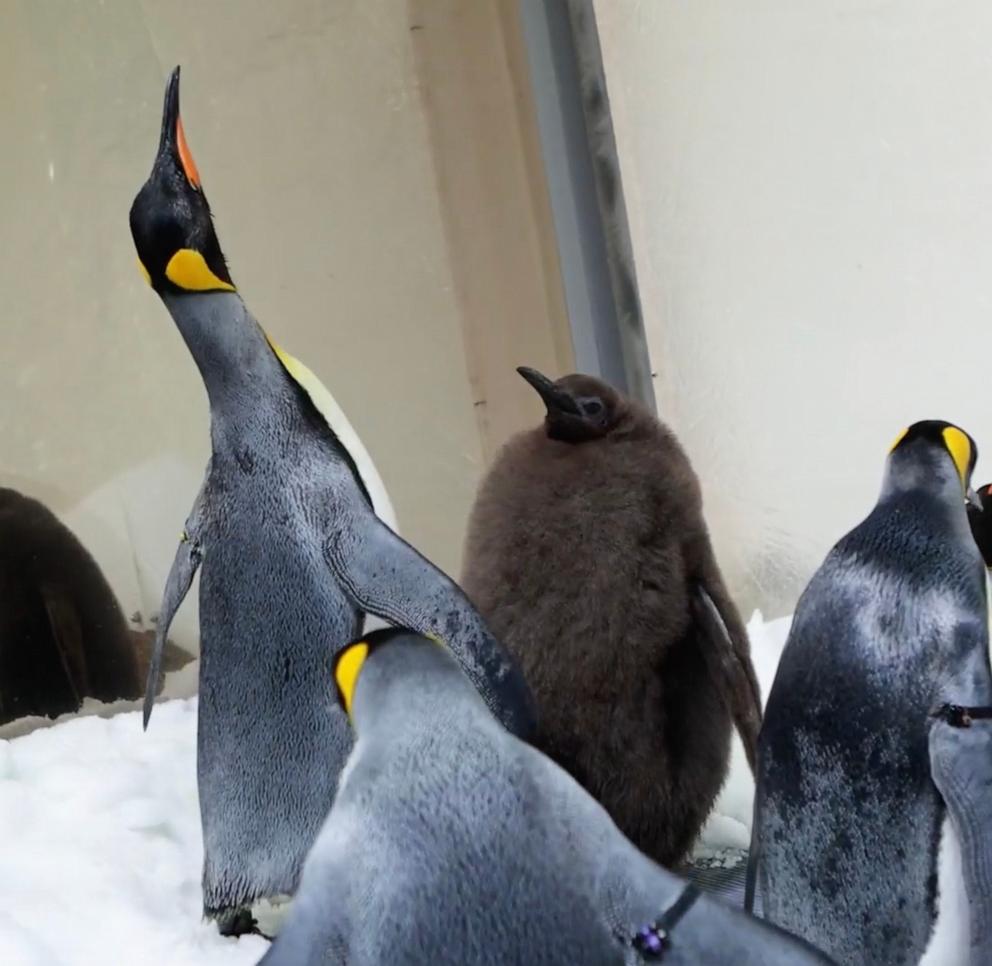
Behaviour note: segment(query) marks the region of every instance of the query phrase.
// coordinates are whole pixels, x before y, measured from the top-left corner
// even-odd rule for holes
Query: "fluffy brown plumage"
[[[43,504],[13,490],[0,488],[0,725],[26,715],[55,716],[77,710],[86,696],[104,701],[141,696],[141,687],[134,644],[117,600],[98,565],[71,531]]]
[[[752,766],[760,719],[760,700],[745,629],[723,583],[704,523],[699,483],[676,437],[645,409],[594,378],[575,374],[553,383],[532,370],[520,370],[549,408],[544,426],[515,436],[501,451],[482,484],[470,520],[462,584],[496,635],[519,659],[540,707],[537,745],[572,773],[607,809],[623,832],[651,857],[669,866],[685,857],[711,809],[727,772],[732,721],[736,721]]]

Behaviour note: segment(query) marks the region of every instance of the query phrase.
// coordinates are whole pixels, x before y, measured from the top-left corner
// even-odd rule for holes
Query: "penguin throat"
[[[938,458],[936,453],[905,455],[896,452],[890,458],[883,484],[881,496],[885,499],[911,492],[928,493],[950,505],[960,503],[963,511],[964,495],[961,481],[955,469],[945,457]]]
[[[269,387],[281,387],[283,382],[280,368],[270,349],[262,330],[235,292],[163,294],[163,299],[199,370],[209,399],[215,443],[219,443],[231,430],[278,419],[278,404],[282,393],[264,391]]]

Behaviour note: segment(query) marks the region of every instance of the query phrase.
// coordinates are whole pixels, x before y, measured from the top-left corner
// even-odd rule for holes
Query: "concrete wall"
[[[992,453],[992,409],[984,398],[992,336],[992,109],[991,6],[981,2],[825,0],[797,3],[792,0],[596,0],[596,8],[661,414],[677,428],[700,471],[719,555],[743,604],[785,612],[834,540],[859,521],[875,501],[887,447],[901,427],[920,418],[943,418],[958,422]],[[992,478],[992,463],[979,459],[978,483]]]
[[[149,171],[157,147],[164,80],[175,62],[183,65],[183,121],[235,279],[249,306],[277,340],[319,374],[348,414],[385,478],[405,535],[451,573],[458,571],[463,527],[484,459],[508,433],[540,415],[533,393],[499,394],[510,361],[567,369],[570,351],[534,138],[511,3],[482,1],[468,14],[459,4],[363,0],[138,4],[129,1],[9,0],[0,7],[0,186],[0,270],[6,377],[0,381],[0,482],[42,498],[69,522],[106,569],[127,611],[156,612],[166,572],[209,454],[206,398],[197,372],[166,311],[139,276],[126,219],[130,203]],[[437,99],[477,120],[469,141],[438,128]],[[195,648],[195,605],[190,601],[177,624],[179,642]],[[454,215],[474,185],[476,219],[464,225]]]

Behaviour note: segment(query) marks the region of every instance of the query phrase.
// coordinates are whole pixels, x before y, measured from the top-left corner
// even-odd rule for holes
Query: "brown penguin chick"
[[[83,698],[92,697],[102,701],[139,698],[142,690],[134,647],[124,615],[100,568],[73,533],[44,505],[11,489],[0,488],[0,724],[28,715],[53,717],[80,709]]]
[[[554,383],[530,368],[518,372],[540,393],[548,411],[543,427],[517,434],[501,451],[482,484],[470,518],[462,585],[497,637],[518,657],[539,706],[537,745],[571,773],[606,808],[622,831],[653,859],[670,866],[686,857],[717,797],[728,768],[732,722],[736,722],[753,772],[762,709],[746,631],[722,581],[703,517],[699,482],[675,436],[645,409],[594,377],[573,374]]]

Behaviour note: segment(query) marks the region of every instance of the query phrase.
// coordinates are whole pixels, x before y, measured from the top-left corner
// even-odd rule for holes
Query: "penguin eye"
[[[592,416],[597,416],[601,414],[604,408],[602,402],[596,399],[592,399],[583,402],[582,407],[585,414]]]

